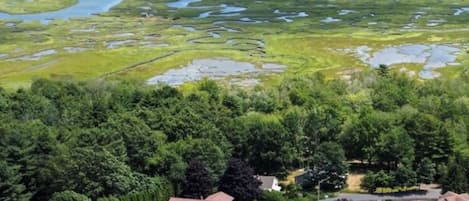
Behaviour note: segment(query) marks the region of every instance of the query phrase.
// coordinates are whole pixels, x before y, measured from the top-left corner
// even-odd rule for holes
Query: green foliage
[[[4,161],[0,159],[0,201],[26,201],[30,200],[31,194],[27,192],[26,188],[21,182],[22,176],[19,172],[19,166],[12,166],[8,164]]]
[[[386,133],[381,134],[379,139],[376,153],[378,160],[382,162],[386,162],[396,168],[398,164],[403,161],[413,161],[414,157],[414,143],[412,138],[408,135],[407,135],[406,131],[401,128],[393,128],[392,130]]]
[[[236,201],[251,201],[259,199],[261,196],[261,191],[258,187],[262,184],[254,176],[254,172],[247,164],[242,161],[238,159],[231,159],[228,163],[227,168],[220,180],[218,190],[226,193],[234,197]]]
[[[418,182],[421,183],[429,184],[434,181],[434,177],[436,173],[436,168],[434,163],[432,163],[430,159],[426,158],[425,158],[420,162],[418,163],[418,167],[416,171],[417,173],[418,178]]]
[[[362,113],[360,113],[358,119],[352,119],[350,123],[346,124],[344,129],[340,137],[340,140],[345,150],[348,150],[346,154],[348,158],[353,159],[368,160],[368,162],[372,162],[376,155],[379,147],[378,144],[380,137],[386,133],[390,132],[392,128],[392,124],[395,120],[395,116],[393,114],[376,111],[365,111]]]
[[[382,188],[393,187],[393,184],[396,183],[394,180],[393,174],[390,174],[382,170],[380,171],[375,173],[371,172],[369,172],[366,176],[362,178],[361,183],[361,188],[368,190],[369,193],[374,193],[378,188]]]
[[[370,193],[375,193],[378,188],[392,188],[397,187],[404,188],[412,187],[416,185],[418,180],[416,172],[410,167],[408,163],[403,163],[405,164],[400,164],[398,168],[394,171],[388,172],[381,170],[377,172],[369,172],[362,178],[361,183],[361,188],[366,190]]]
[[[442,184],[443,192],[452,191],[458,193],[463,193],[469,191],[469,160],[467,156],[463,156],[459,154],[456,154],[455,158],[451,158],[445,175],[442,180]]]
[[[99,198],[111,200],[144,200],[156,195],[158,201],[166,201],[169,196],[181,195],[186,169],[193,158],[199,160],[215,183],[223,180],[225,190],[239,189],[247,195],[232,193],[241,201],[249,201],[259,196],[255,183],[249,175],[255,174],[245,166],[252,167],[257,174],[284,176],[289,170],[304,167],[333,176],[320,186],[331,189],[343,187],[347,168],[344,161],[357,159],[381,168],[365,177],[363,185],[372,192],[383,186],[413,186],[415,182],[428,183],[434,179],[442,182],[444,189],[462,192],[467,190],[467,155],[469,148],[468,81],[464,76],[450,80],[438,79],[421,82],[389,72],[388,76],[378,76],[375,72],[358,74],[349,84],[339,80],[329,80],[319,74],[288,77],[278,86],[250,90],[232,89],[228,90],[207,79],[189,92],[166,86],[149,87],[140,82],[124,81],[99,81],[83,82],[36,80],[29,89],[10,91],[0,90],[0,130],[1,188],[2,194],[8,194],[7,200],[49,200],[55,192],[74,191],[95,200]],[[226,169],[227,160],[233,156],[247,163]],[[293,190],[285,196],[292,199],[304,199]],[[168,179],[166,183],[155,181],[154,177]]]
[[[132,192],[128,194],[124,195],[104,197],[98,198],[97,201],[168,201],[172,194],[173,196],[173,191],[170,184],[167,182],[163,180],[154,177],[153,181],[154,185],[144,190]]]
[[[415,186],[417,183],[417,174],[408,164],[404,164],[400,166],[399,166],[396,171],[393,172],[393,174],[394,184],[389,186],[409,187]]]
[[[199,199],[207,197],[212,191],[214,187],[213,186],[214,182],[205,166],[198,160],[195,159],[190,162],[188,167],[185,172],[185,179],[182,186],[182,195],[187,198]]]
[[[136,170],[143,171],[145,165],[145,161],[156,151],[158,145],[162,143],[152,132],[150,128],[143,121],[132,115],[125,113],[115,117],[111,117],[108,121],[104,126],[108,129],[110,133],[116,134],[122,138],[124,143],[126,147],[126,153],[128,157],[129,161],[129,165]]]
[[[389,71],[389,67],[387,66],[388,65],[380,64],[378,68],[378,75],[383,76],[381,77],[385,77],[389,76],[390,72]]]
[[[83,148],[76,148],[72,151],[71,156],[73,159],[69,165],[67,175],[67,184],[68,188],[86,195],[93,199],[108,195],[116,195],[125,194],[134,190],[142,189],[151,184],[151,182],[145,176],[131,171],[131,170],[126,164],[119,160],[106,150],[98,147],[93,148],[95,149]]]
[[[84,195],[71,191],[62,191],[64,192],[60,192],[54,193],[52,197],[49,201],[91,201],[91,199]]]
[[[244,133],[239,136],[246,136],[246,141],[240,143],[246,143],[246,146],[241,149],[246,149],[241,153],[246,153],[245,157],[255,170],[260,174],[271,175],[269,174],[283,175],[286,173],[288,168],[292,163],[294,159],[293,153],[295,153],[295,149],[293,146],[296,140],[294,136],[289,133],[275,116],[271,116],[255,113],[251,113],[241,119],[240,124],[241,129],[236,132]]]
[[[448,158],[452,151],[451,140],[448,131],[444,128],[442,123],[434,116],[426,114],[419,113],[414,115],[410,118],[405,120],[405,128],[407,132],[415,141],[415,150],[420,150],[415,152],[415,160],[420,161],[424,159],[424,158],[428,158],[437,163],[440,163],[448,160]]]
[[[370,193],[374,193],[375,192],[377,188],[376,181],[376,175],[372,173],[367,173],[361,180],[360,187],[365,190],[366,190]]]
[[[313,167],[309,172],[310,177],[311,175],[313,185],[317,184],[321,181],[321,189],[331,190],[342,189],[345,185],[346,179],[346,175],[348,171],[348,164],[344,161],[346,160],[344,152],[342,148],[339,144],[331,142],[325,142],[320,145],[312,160],[309,164]]]

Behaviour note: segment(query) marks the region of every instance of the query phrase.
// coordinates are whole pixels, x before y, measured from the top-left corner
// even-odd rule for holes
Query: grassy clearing
[[[347,180],[347,187],[344,192],[355,193],[361,192],[360,183],[361,185],[361,179],[366,175],[364,174],[356,174],[352,173],[348,175]]]
[[[59,10],[70,6],[77,3],[79,0],[0,0],[0,11],[3,12],[13,14],[22,14],[39,13],[43,12]]]

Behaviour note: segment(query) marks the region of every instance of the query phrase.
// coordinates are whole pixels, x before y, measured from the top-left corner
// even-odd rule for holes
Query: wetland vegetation
[[[465,0],[356,0],[291,0],[84,0],[70,1],[28,0],[0,1],[0,182],[0,200],[62,201],[67,200],[129,201],[166,201],[173,195],[196,198],[221,189],[234,196],[237,201],[314,201],[311,191],[322,180],[321,190],[336,191],[345,187],[345,178],[350,169],[347,161],[359,161],[369,173],[362,182],[362,188],[372,192],[385,187],[400,189],[414,188],[419,183],[440,182],[444,191],[469,192],[469,3]],[[252,174],[274,175],[282,179],[299,168],[305,168],[311,183],[285,186],[282,193],[261,192]],[[203,184],[191,180],[193,174],[202,175]],[[386,184],[376,178],[386,178]],[[195,190],[186,186],[198,186]]]
[[[80,0],[17,0],[13,1],[9,0],[0,0],[0,11],[10,14],[24,14],[39,13],[58,10],[71,6]]]
[[[261,66],[265,63],[275,63],[289,67],[280,75],[258,77],[267,85],[278,83],[284,75],[305,74],[321,71],[329,77],[348,77],[347,72],[367,70],[382,63],[390,65],[396,71],[403,71],[419,80],[441,76],[456,77],[468,63],[467,18],[467,1],[426,1],[424,6],[422,1],[357,1],[353,2],[341,1],[241,1],[189,0],[165,1],[123,0],[91,1],[94,9],[88,11],[89,0],[81,0],[75,5],[65,9],[72,9],[65,12],[59,11],[28,15],[27,19],[20,16],[0,17],[1,22],[0,69],[0,82],[4,88],[13,89],[28,86],[34,78],[68,79],[83,80],[100,78],[111,79],[129,78],[146,80],[199,59],[227,58],[240,62],[246,62]],[[402,51],[398,55],[394,48],[432,46],[432,50]],[[435,60],[436,66],[422,61],[425,57]],[[354,51],[366,46],[366,52]],[[230,77],[220,82],[231,83]],[[429,51],[435,52],[434,56],[429,57]],[[364,54],[368,55],[368,60],[363,59]],[[390,8],[397,12],[388,12]],[[410,57],[419,57],[415,61]]]

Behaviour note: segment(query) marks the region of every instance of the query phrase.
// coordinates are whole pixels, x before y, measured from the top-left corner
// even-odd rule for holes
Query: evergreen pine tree
[[[418,165],[417,171],[418,177],[418,181],[419,183],[430,184],[433,180],[436,173],[435,166],[435,165],[430,159],[426,158],[424,158]]]
[[[31,198],[31,194],[27,192],[25,186],[21,182],[22,175],[18,171],[19,167],[9,165],[4,161],[0,159],[0,201],[26,201]]]
[[[468,174],[469,168],[465,165],[469,165],[469,163],[465,160],[463,158],[460,154],[456,154],[455,158],[450,160],[447,171],[446,175],[444,176],[442,184],[443,192],[452,191],[457,193],[461,193],[468,192],[469,190]]]

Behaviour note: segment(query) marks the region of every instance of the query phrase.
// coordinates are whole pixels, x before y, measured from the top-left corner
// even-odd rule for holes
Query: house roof
[[[439,197],[438,201],[469,201],[469,194],[465,193],[466,194],[457,194],[453,192],[450,191]]]
[[[457,196],[458,194],[451,191],[449,191],[444,194],[439,197],[441,198],[445,198],[453,196]]]
[[[233,197],[223,192],[217,192],[217,193],[210,195],[204,200],[208,201],[233,201],[234,199]]]
[[[171,201],[202,201],[198,199],[181,198],[177,197],[172,197],[168,200]]]
[[[271,189],[273,187],[274,183],[274,180],[277,178],[274,176],[256,176],[257,179],[262,182],[261,186],[259,187],[262,189]]]
[[[171,201],[233,201],[234,199],[233,197],[223,192],[218,192],[210,195],[205,199],[194,199],[186,198],[172,197],[168,200]]]

